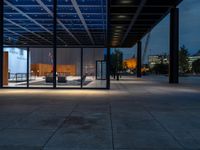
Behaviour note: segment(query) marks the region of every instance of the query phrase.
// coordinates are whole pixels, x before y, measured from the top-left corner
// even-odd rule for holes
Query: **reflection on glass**
[[[3,86],[6,87],[26,87],[27,85],[27,50],[22,48],[12,48],[6,47],[8,48],[4,48],[3,57]]]
[[[30,48],[30,77],[29,86],[32,87],[52,87],[53,85],[53,49],[51,48]]]
[[[68,48],[71,47],[78,47],[82,45],[104,45],[105,41],[106,28],[107,26],[105,23],[107,13],[106,12],[106,1],[104,0],[94,5],[100,6],[102,9],[95,7],[91,9],[89,5],[83,7],[87,9],[77,7],[73,9],[75,5],[79,5],[86,2],[77,3],[70,1],[58,1],[57,5],[56,44],[57,48],[55,53],[57,54],[57,61],[58,62],[53,62],[53,45],[55,44],[54,37],[54,25],[53,21],[54,13],[53,9],[54,5],[53,0],[6,0],[4,2],[3,31],[4,41],[3,45],[7,47],[4,48],[3,61],[3,82],[4,87],[27,87],[27,78],[29,74],[29,87],[53,87],[53,71],[55,71],[54,64],[56,65],[56,83],[58,88],[73,87],[78,88],[82,87],[95,88],[106,88],[106,74],[105,49],[101,48],[88,48],[83,49],[83,55],[81,55],[81,48]],[[83,16],[88,27],[88,30],[83,23],[79,13],[80,11],[84,14],[88,14],[87,16]],[[95,15],[90,12],[92,11],[96,12]]]
[[[99,80],[106,80],[106,61],[102,60],[98,61],[97,60],[97,65],[96,66],[97,70],[96,79]]]
[[[57,48],[57,87],[71,87],[71,88],[75,87],[80,88],[81,86],[81,49],[79,48]]]
[[[106,59],[105,61],[106,53],[106,49],[100,48],[84,48],[83,51],[83,75],[82,80],[84,89],[85,88],[106,88]]]
[[[4,68],[3,72],[4,76],[4,86],[15,87],[27,87],[27,74],[29,74],[30,80],[30,87],[52,87],[52,63],[45,60],[50,58],[49,57],[51,49],[40,49],[40,47],[53,47],[53,13],[52,9],[53,5],[53,1],[29,0],[4,0],[4,8],[3,25],[4,41],[3,45],[7,47],[7,48],[4,48]],[[30,50],[29,57],[31,59],[28,67],[27,65],[27,48],[35,48]],[[29,73],[27,71],[29,67]],[[13,47],[9,49],[8,47]]]

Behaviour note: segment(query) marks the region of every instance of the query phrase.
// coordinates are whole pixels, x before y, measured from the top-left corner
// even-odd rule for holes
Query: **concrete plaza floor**
[[[181,78],[181,83],[178,85],[168,85],[166,77],[155,77],[146,77],[139,79],[132,77],[125,77],[118,81],[112,81],[111,86],[111,90],[16,90],[6,89],[0,90],[0,150],[200,150],[200,78]]]

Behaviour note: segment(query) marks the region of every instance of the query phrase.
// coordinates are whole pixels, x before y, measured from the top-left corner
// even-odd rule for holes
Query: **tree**
[[[185,73],[189,71],[189,55],[188,50],[184,45],[180,48],[179,55],[179,68],[181,73]]]
[[[120,71],[123,71],[123,53],[121,51],[117,50],[115,50],[111,55],[111,60],[110,71],[112,76],[113,74],[114,80],[117,75],[117,80],[119,80],[119,75]]]
[[[195,60],[192,64],[192,68],[193,72],[198,73],[200,73],[200,59]]]

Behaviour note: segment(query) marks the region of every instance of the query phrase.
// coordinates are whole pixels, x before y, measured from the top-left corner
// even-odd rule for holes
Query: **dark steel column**
[[[178,83],[179,81],[179,61],[178,57],[179,53],[179,9],[177,8],[172,8],[170,12],[170,46],[169,61],[170,59],[169,66],[169,83]]]
[[[29,48],[28,46],[27,48],[27,89],[29,86],[29,79],[30,75],[29,77],[30,73],[30,67],[29,66],[30,62],[29,55],[30,57],[29,51],[30,53]]]
[[[107,84],[106,88],[109,89],[110,89],[110,48],[107,48],[107,52],[106,63],[106,70],[107,68],[106,77]]]
[[[111,18],[110,13],[110,8],[111,10],[110,3],[111,3],[110,0],[108,0],[107,3],[107,27],[106,34],[107,34],[106,38],[107,42],[106,40],[107,47],[107,51],[106,64],[106,88],[109,89],[110,89],[110,28],[111,30],[110,25],[111,20],[110,16]]]
[[[4,17],[3,12],[4,12],[3,9],[4,8],[3,4],[3,0],[1,0],[0,3],[0,88],[4,87],[3,86],[3,15]]]
[[[80,70],[81,68],[81,74],[80,76],[81,80],[80,78],[81,82],[81,88],[83,88],[83,48],[81,48],[81,66]]]
[[[54,0],[53,3],[54,12],[53,23],[53,88],[56,88],[56,80],[57,76],[56,78],[57,64],[57,0]]]
[[[137,44],[137,77],[140,78],[141,78],[141,55],[142,49],[141,51],[142,45],[140,40]]]

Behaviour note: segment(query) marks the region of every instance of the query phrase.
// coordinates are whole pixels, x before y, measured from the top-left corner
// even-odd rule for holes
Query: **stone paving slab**
[[[90,131],[86,130],[87,131],[81,130],[62,129],[60,129],[51,140],[50,140],[46,146],[49,147],[55,148],[78,149],[112,149],[112,136],[110,132],[106,131],[97,131],[99,130],[94,131]]]
[[[140,79],[129,77],[125,77],[119,81],[111,81],[111,90],[26,90],[15,90],[7,89],[0,90],[0,150],[200,150],[200,144],[200,83],[193,86],[193,79],[190,85],[188,78],[186,84],[182,83],[179,85],[170,85],[162,78],[160,81],[159,77],[155,80],[148,77]]]
[[[65,119],[66,118],[62,116],[52,115],[40,114],[36,113],[35,115],[34,113],[32,114],[27,116],[22,118],[22,119],[13,124],[9,126],[9,128],[20,129],[35,129],[52,130],[57,128]]]
[[[0,132],[0,146],[31,146],[29,147],[39,146],[37,147],[43,146],[48,139],[52,132],[51,130],[39,130],[21,129],[6,129],[1,131]]]
[[[84,150],[94,150],[93,148],[69,148],[65,149],[67,148],[53,147],[45,147],[44,150],[81,150],[79,149]],[[110,150],[114,150],[112,148],[108,149],[100,148],[95,148],[95,150]]]
[[[0,150],[41,150],[42,148],[43,147],[33,146],[0,146]]]
[[[135,130],[127,130],[129,131],[115,132],[114,133],[114,144],[116,148],[144,148],[155,149],[172,148],[182,148],[179,143],[176,142],[167,132],[161,131],[153,131]]]

